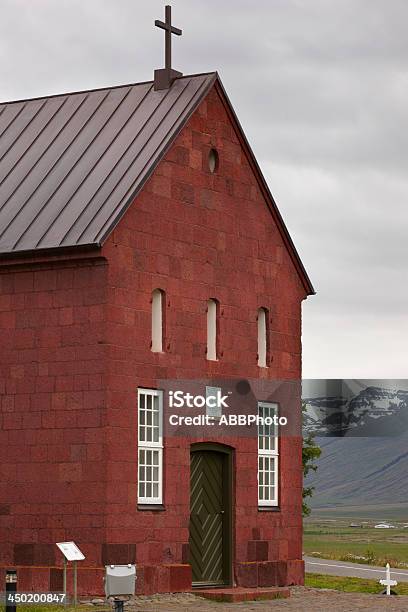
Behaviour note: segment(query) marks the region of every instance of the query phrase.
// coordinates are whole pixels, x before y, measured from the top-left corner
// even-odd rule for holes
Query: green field
[[[318,574],[306,574],[305,579],[305,586],[316,588],[333,589],[345,592],[358,592],[379,594],[383,591],[383,587],[374,580],[364,579],[349,577],[341,577]],[[408,595],[408,583],[401,583],[394,590],[400,595]]]
[[[382,566],[389,562],[392,567],[408,568],[408,528],[403,528],[402,523],[392,522],[398,528],[392,529],[375,529],[374,525],[377,521],[368,520],[366,521],[346,518],[326,519],[319,517],[313,517],[306,520],[304,526],[304,538],[303,549],[305,554],[323,558],[377,565]],[[363,527],[350,527],[351,522],[361,524]]]
[[[379,522],[383,520],[395,521],[399,521],[408,523],[408,503],[390,503],[388,504],[382,503],[374,505],[361,505],[343,506],[337,505],[333,507],[325,507],[313,508],[313,517],[328,518],[342,518],[346,517],[352,519],[364,519]]]

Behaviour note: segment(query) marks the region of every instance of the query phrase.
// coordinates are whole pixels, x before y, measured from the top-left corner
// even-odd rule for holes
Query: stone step
[[[212,600],[224,602],[236,602],[261,600],[270,600],[290,597],[290,592],[289,588],[283,587],[257,588],[250,588],[237,587],[233,588],[222,588],[194,589],[193,594]]]

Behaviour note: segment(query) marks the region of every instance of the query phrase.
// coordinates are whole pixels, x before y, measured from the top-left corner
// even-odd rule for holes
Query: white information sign
[[[71,541],[72,542],[64,542],[56,543],[57,547],[59,548],[65,557],[69,561],[80,561],[85,559],[85,557],[75,543]]]

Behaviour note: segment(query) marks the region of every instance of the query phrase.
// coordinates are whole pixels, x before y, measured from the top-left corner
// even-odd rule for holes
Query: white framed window
[[[207,303],[207,359],[210,360],[214,360],[214,361],[218,359],[218,314],[219,306],[217,300],[213,299],[209,299]]]
[[[155,289],[152,293],[151,306],[151,337],[152,335],[151,344],[151,348],[152,352],[163,352],[164,338],[164,314],[165,294],[163,290],[159,289]]]
[[[269,356],[268,343],[269,338],[268,311],[266,308],[263,307],[258,309],[258,367],[268,367]]]
[[[163,432],[163,392],[159,390],[138,388],[138,504],[163,504]]]
[[[269,420],[265,422],[259,421],[258,428],[258,506],[278,506],[279,501],[278,496],[279,460],[279,438],[278,425],[268,424]],[[264,419],[273,419],[275,415],[278,419],[278,405],[274,403],[258,402],[258,416]]]

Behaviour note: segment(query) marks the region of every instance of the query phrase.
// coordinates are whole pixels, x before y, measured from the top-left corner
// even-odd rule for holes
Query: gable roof
[[[170,89],[155,91],[151,82],[79,92],[0,104],[0,255],[30,254],[64,248],[101,246],[119,221],[191,116],[212,87],[216,84],[268,201],[270,208],[308,293],[315,293],[227,96],[216,72],[177,78]]]

